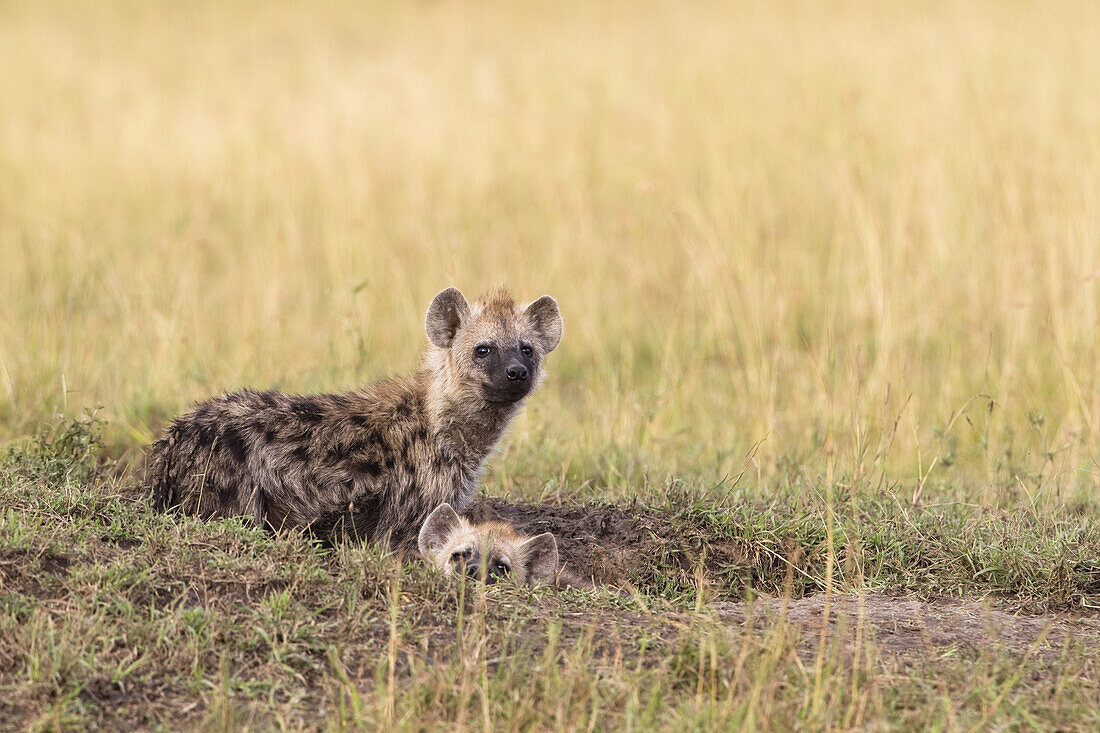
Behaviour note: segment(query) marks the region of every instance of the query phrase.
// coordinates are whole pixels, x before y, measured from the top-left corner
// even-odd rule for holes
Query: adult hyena
[[[416,551],[418,533],[430,512],[444,502],[464,512],[491,453],[526,398],[544,377],[544,359],[560,342],[563,326],[556,300],[546,295],[521,308],[504,289],[492,292],[470,304],[456,288],[448,288],[433,298],[426,315],[428,346],[415,375],[376,383],[345,394],[297,395],[245,390],[204,402],[174,422],[150,450],[145,480],[155,506],[205,517],[245,516],[270,529],[300,528],[328,542],[343,538],[377,543],[402,552]]]

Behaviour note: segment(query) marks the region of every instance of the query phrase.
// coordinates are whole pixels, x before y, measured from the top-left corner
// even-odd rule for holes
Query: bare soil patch
[[[1068,613],[1033,615],[1016,612],[981,598],[942,598],[929,601],[879,594],[818,596],[795,600],[763,599],[748,603],[717,603],[718,616],[725,622],[762,628],[779,618],[784,618],[800,631],[799,648],[814,653],[824,637],[825,643],[836,643],[852,653],[867,642],[874,647],[879,658],[890,657],[902,662],[911,663],[951,655],[972,657],[993,648],[1046,660],[1058,659],[1067,643],[1075,643],[1100,659],[1100,616]]]
[[[52,597],[43,587],[41,581],[44,574],[64,573],[75,562],[72,557],[60,553],[44,550],[36,553],[24,548],[0,550],[0,590],[6,593],[18,593],[33,597]]]

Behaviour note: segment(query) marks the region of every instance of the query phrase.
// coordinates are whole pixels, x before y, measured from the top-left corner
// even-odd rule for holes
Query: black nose
[[[528,371],[526,367],[521,364],[512,364],[506,368],[506,374],[509,380],[526,380],[528,376]]]
[[[465,574],[469,577],[476,580],[480,580],[479,563],[476,562],[466,563],[465,570]],[[490,570],[485,579],[485,584],[490,585],[496,583],[498,579],[497,574],[491,570]]]

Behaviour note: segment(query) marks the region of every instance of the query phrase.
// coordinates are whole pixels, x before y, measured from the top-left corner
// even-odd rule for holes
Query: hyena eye
[[[523,344],[520,348],[523,355],[530,356],[533,354],[533,348],[527,344]]]
[[[508,573],[510,569],[506,563],[502,562],[497,562],[495,568],[498,574],[503,574]]]
[[[469,551],[457,551],[451,554],[451,562],[457,564],[465,562],[468,559]]]
[[[488,345],[483,345],[476,346],[474,352],[477,357],[485,357],[490,353],[491,349]]]

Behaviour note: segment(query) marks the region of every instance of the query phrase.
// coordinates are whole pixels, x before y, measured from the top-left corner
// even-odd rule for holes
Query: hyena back
[[[344,394],[300,395],[244,390],[204,402],[174,422],[150,449],[145,480],[155,506],[208,518],[243,516],[272,529],[299,528],[327,541],[346,539],[379,543],[405,553],[416,549],[418,531],[431,511],[444,502],[464,511],[490,455],[508,424],[544,376],[544,358],[559,344],[563,325],[556,301],[547,295],[522,308],[504,291],[495,291],[470,304],[457,289],[450,288],[435,296],[425,317],[429,343],[415,375],[381,382]]]

